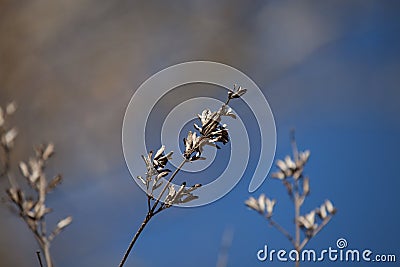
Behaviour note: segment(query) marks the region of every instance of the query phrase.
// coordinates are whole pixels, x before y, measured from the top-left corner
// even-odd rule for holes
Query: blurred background
[[[398,211],[400,179],[398,169],[400,142],[400,89],[400,5],[398,1],[193,1],[54,1],[44,0],[20,2],[0,0],[0,105],[16,100],[18,109],[11,123],[20,130],[13,155],[14,173],[18,173],[16,162],[30,158],[33,144],[52,141],[56,144],[56,154],[48,169],[49,176],[59,172],[64,175],[64,183],[48,198],[49,204],[55,211],[48,217],[50,226],[68,214],[74,217],[73,223],[53,242],[52,251],[56,266],[117,266],[130,240],[146,213],[146,196],[133,181],[124,162],[121,143],[121,130],[124,111],[133,93],[148,77],[170,65],[193,60],[209,60],[228,64],[248,74],[263,91],[273,111],[277,127],[277,159],[290,153],[289,130],[295,126],[299,149],[311,149],[311,157],[305,172],[310,176],[312,193],[302,209],[305,213],[330,198],[338,209],[338,213],[327,227],[309,244],[307,248],[324,249],[334,245],[338,238],[346,237],[350,248],[368,248],[377,253],[393,253],[399,256],[400,217]],[[228,249],[228,266],[261,266],[266,264],[257,261],[256,252],[266,244],[273,249],[291,248],[290,243],[258,215],[244,206],[251,173],[250,168],[239,184],[227,196],[212,204],[198,208],[173,208],[157,216],[144,231],[125,266],[216,266],[224,232],[232,233],[232,243]],[[0,208],[0,266],[38,266],[35,252],[37,248],[34,238],[20,219],[9,211],[3,203]],[[293,227],[292,209],[285,190],[277,180],[268,179],[253,195],[264,193],[278,200],[275,210],[276,219],[289,229]],[[8,181],[4,180],[0,182],[2,197]],[[188,87],[185,93],[189,99],[194,88]],[[325,262],[317,264],[331,266],[341,264]],[[213,97],[213,90],[205,89],[208,95]],[[288,267],[292,263],[279,263]]]

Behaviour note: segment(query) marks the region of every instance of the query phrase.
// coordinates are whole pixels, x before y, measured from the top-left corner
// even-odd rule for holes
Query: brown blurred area
[[[288,69],[302,61],[305,57],[337,36],[337,29],[315,11],[311,4],[272,4],[266,7],[261,1],[250,5],[225,1],[208,5],[199,1],[191,3],[171,1],[167,4],[155,1],[140,2],[136,1],[41,1],[22,2],[16,1],[2,1],[0,11],[0,103],[4,105],[7,101],[15,100],[20,108],[14,121],[19,122],[20,135],[18,149],[29,149],[32,143],[53,140],[66,156],[74,161],[74,166],[89,168],[102,172],[120,160],[120,141],[119,136],[124,109],[135,89],[152,74],[170,65],[189,60],[206,59],[222,62],[246,69],[253,61],[252,73],[256,81],[268,82],[279,77]],[[76,148],[84,146],[91,148],[80,152],[78,161]],[[119,155],[112,158],[100,155]],[[298,36],[299,28],[304,36]],[[285,21],[284,16],[292,18]]]

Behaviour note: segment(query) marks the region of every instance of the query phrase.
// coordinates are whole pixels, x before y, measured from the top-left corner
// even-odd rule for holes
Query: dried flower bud
[[[172,171],[168,170],[170,169],[165,169],[164,170],[165,166],[172,157],[173,151],[169,152],[166,156],[164,153],[166,147],[163,145],[155,154],[153,158],[153,152],[151,151],[145,156],[141,155],[145,163],[147,171],[145,179],[140,176],[136,176],[146,187],[148,190],[150,187],[150,182],[153,181],[152,187],[151,188],[151,192],[158,188],[163,183],[158,181]],[[150,192],[147,193],[150,194]]]
[[[45,160],[46,160],[51,157],[54,153],[54,145],[53,143],[49,143],[44,150],[42,155],[42,159]]]
[[[310,192],[309,179],[310,178],[306,177],[303,180],[303,195],[305,196],[309,195]]]
[[[324,220],[327,216],[327,212],[325,204],[323,204],[319,207],[321,208],[318,208],[316,212],[321,219]]]
[[[46,190],[47,193],[51,191],[62,182],[62,176],[60,175],[58,175],[54,177],[48,184]]]
[[[326,208],[328,212],[328,213],[333,214],[335,214],[337,210],[336,209],[333,205],[331,201],[327,200],[326,199],[325,204]]]
[[[293,177],[296,180],[300,178],[302,176],[305,163],[306,163],[310,155],[310,151],[307,150],[307,151],[299,153],[299,159],[293,160],[290,156],[286,156],[284,160],[277,160],[275,165],[279,168],[278,172],[273,173],[271,177],[276,178],[282,180],[289,177]]]
[[[6,113],[7,115],[11,115],[16,111],[17,107],[15,102],[10,102],[6,107]]]
[[[267,197],[263,194],[261,194],[257,200],[253,197],[251,197],[247,200],[245,202],[246,205],[250,208],[260,213],[261,214],[265,214],[268,216],[272,216],[273,209],[276,202],[276,200],[272,200]]]
[[[67,226],[72,222],[72,216],[70,216],[66,217],[66,218],[59,221],[57,225],[57,228],[61,230]]]
[[[258,199],[258,207],[260,212],[263,213],[265,212],[265,208],[266,206],[265,202],[266,198],[264,194],[261,194]]]
[[[21,172],[24,177],[28,178],[30,175],[28,167],[25,162],[20,161],[22,162],[19,163],[19,167]]]
[[[200,148],[199,143],[200,145],[200,137],[198,137],[196,132],[193,132],[189,131],[187,137],[188,138],[184,138],[184,142],[185,148],[184,157],[189,160],[195,160],[199,158],[201,154]],[[193,157],[192,155],[195,151],[196,153]]]
[[[198,198],[198,196],[193,195],[191,192],[200,187],[201,186],[195,185],[189,188],[186,188],[186,183],[184,182],[179,188],[177,192],[174,186],[170,184],[168,188],[168,194],[165,199],[164,202],[166,205],[166,207],[169,207],[173,205],[181,204],[189,202],[194,200]]]
[[[239,98],[240,97],[247,92],[247,89],[245,89],[240,86],[236,89],[236,85],[234,85],[234,90],[230,90],[228,94],[229,99]]]
[[[228,107],[225,105],[224,105],[220,108],[219,112],[221,116],[226,116],[230,117],[234,119],[236,119],[236,115],[233,112],[232,108]]]
[[[13,128],[9,130],[2,136],[2,142],[6,147],[11,148],[13,145],[14,140],[16,137],[18,133],[16,129],[17,128]]]
[[[297,219],[298,222],[301,228],[302,227],[306,229],[309,230],[315,229],[317,226],[317,224],[315,222],[315,211],[311,211],[311,212],[307,214],[304,216],[299,216]]]
[[[145,186],[146,184],[145,178],[144,180],[142,176],[137,176],[138,180],[139,179]]]
[[[276,203],[276,200],[272,200],[268,198],[266,198],[266,211],[268,216],[271,216],[273,212],[273,209]]]
[[[39,161],[31,158],[29,161],[29,166],[31,170],[31,175],[30,173],[29,179],[32,184],[36,182],[40,176],[42,172],[41,166]]]
[[[245,204],[250,208],[254,210],[259,212],[259,208],[257,200],[253,197],[250,197],[249,199],[245,201]]]

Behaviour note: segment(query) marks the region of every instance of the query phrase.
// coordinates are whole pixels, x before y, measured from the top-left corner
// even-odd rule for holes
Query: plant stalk
[[[187,161],[185,158],[171,176],[167,183],[164,187],[162,191],[156,201],[148,212],[140,227],[139,228],[132,239],[118,267],[122,267],[125,263],[134,245],[142,232],[150,220],[155,214],[155,210],[160,201],[161,198],[165,192],[172,181],[183,166]]]

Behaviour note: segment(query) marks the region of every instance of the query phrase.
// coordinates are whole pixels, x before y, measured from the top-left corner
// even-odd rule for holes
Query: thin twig
[[[118,267],[122,267],[126,261],[134,245],[142,232],[151,218],[160,211],[154,212],[161,199],[167,188],[177,174],[181,169],[183,166],[187,161],[185,158],[171,176],[167,183],[164,187],[158,198],[156,200],[152,207],[148,212],[140,227],[132,239],[125,253],[124,254],[122,259]]]
[[[300,208],[301,206],[299,192],[298,180],[296,180],[295,182],[294,191],[295,189],[294,195],[295,215],[295,239],[296,237],[295,244],[295,249],[299,252],[300,252],[299,248],[300,244],[300,226],[299,224],[298,219],[300,215]],[[298,259],[296,259],[295,266],[298,267],[299,265],[300,264]]]
[[[147,195],[147,202],[148,212],[150,212],[151,208],[151,203],[150,202],[151,200],[151,196],[149,195]]]
[[[43,266],[42,260],[40,255],[40,251],[36,251],[37,256],[40,266],[40,267],[44,267]]]
[[[296,246],[294,238],[292,236],[286,229],[276,222],[269,217],[266,217],[266,218],[271,226],[275,227],[278,231],[280,231],[283,235],[287,237],[290,242],[295,246]]]
[[[164,187],[158,198],[157,198],[155,203],[152,208],[150,212],[152,215],[156,208],[156,207],[160,201],[160,200],[170,184],[177,174],[188,160],[186,159],[184,159],[178,167],[171,176],[167,183]]]
[[[152,217],[152,216],[148,215],[150,214],[148,213],[141,225],[140,227],[137,231],[130,243],[127,250],[126,251],[119,265],[119,267],[122,267],[126,261],[129,255],[131,250],[132,250],[133,246],[143,230]]]

